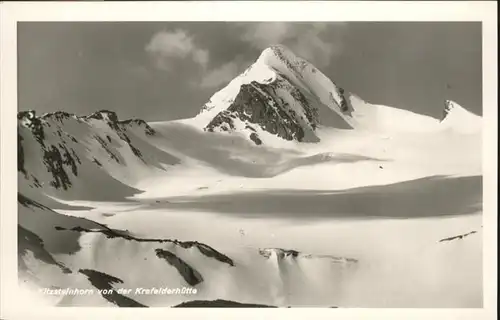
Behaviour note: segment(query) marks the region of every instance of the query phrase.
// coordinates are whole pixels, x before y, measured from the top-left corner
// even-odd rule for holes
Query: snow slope
[[[455,155],[474,144],[455,144],[455,151],[437,156],[435,151],[451,145],[451,137],[435,140],[435,148],[423,143],[426,139],[399,150],[404,154],[411,150],[421,158],[411,160],[395,154],[392,162],[338,155],[334,152],[317,157],[321,161],[301,163],[313,149],[300,153],[293,149],[272,150],[248,144],[249,151],[243,152],[243,139],[225,154],[217,148],[226,148],[219,136],[197,131],[195,127],[151,124],[157,132],[156,138],[164,142],[163,134],[174,138],[160,146],[181,159],[181,164],[152,180],[146,179],[139,188],[146,191],[136,196],[134,202],[115,205],[84,201],[64,202],[68,205],[80,205],[96,208],[91,210],[57,210],[61,214],[82,217],[117,230],[127,230],[134,238],[105,236],[101,233],[79,232],[75,234],[82,249],[71,255],[59,253],[54,258],[71,270],[92,270],[122,280],[111,285],[114,289],[190,286],[177,269],[165,261],[159,249],[171,252],[199,274],[203,281],[193,286],[198,289],[197,295],[123,295],[141,305],[152,306],[173,306],[185,301],[225,299],[246,303],[281,306],[401,307],[481,307],[481,179],[476,175],[480,169],[474,159]],[[206,257],[196,249],[185,249],[162,239],[176,239],[187,242],[195,240],[207,244],[234,262],[234,266]],[[60,297],[51,303],[65,305],[107,306],[126,305],[131,302],[111,302],[99,296]],[[351,136],[349,131],[337,148],[359,153],[380,140],[364,135]],[[59,273],[53,279],[35,270],[48,282],[61,283],[59,287],[97,288],[80,274],[61,282],[68,275]],[[48,231],[62,222],[51,222],[41,231],[42,222],[52,221],[45,218],[38,220],[30,216],[27,220],[37,234],[52,234],[54,243],[70,243],[61,237],[66,230]],[[272,159],[282,157],[291,168],[278,170]],[[443,242],[438,241],[473,231],[478,232],[464,238]],[[445,171],[456,176],[446,178],[425,178]],[[440,163],[424,165],[424,157],[437,158]],[[261,159],[260,165],[253,169],[252,159]],[[347,263],[335,257],[355,259],[355,263]],[[394,140],[389,140],[395,149],[401,148]],[[191,138],[190,129],[198,134]],[[235,162],[220,162],[226,158]],[[249,173],[261,174],[252,178]],[[372,148],[373,155],[380,152]]]
[[[33,111],[18,113],[18,164],[19,194],[18,231],[20,283],[47,305],[116,307],[175,306],[187,301],[224,301],[271,306],[372,307],[482,307],[482,191],[481,118],[453,102],[446,102],[443,119],[436,119],[395,108],[371,104],[341,88],[312,65],[280,45],[265,49],[253,65],[211,98],[198,115],[190,119],[146,123],[141,120],[120,120],[114,112],[104,110],[85,117],[58,112],[37,117]],[[84,295],[44,294],[32,289],[45,288],[113,289],[111,294],[93,293]],[[135,294],[135,288],[196,288],[196,294]]]
[[[103,281],[114,282],[111,289],[134,289],[132,292],[114,297],[95,294],[75,295],[53,294],[47,303],[62,305],[94,305],[107,306],[111,303],[120,306],[171,306],[190,300],[190,295],[144,295],[136,293],[135,288],[172,288],[191,287],[197,289],[196,297],[202,299],[217,297],[257,303],[270,302],[277,305],[304,304],[303,291],[316,292],[309,303],[320,303],[327,304],[343,291],[340,287],[325,292],[321,282],[307,281],[309,275],[303,271],[321,272],[323,277],[336,278],[339,284],[344,280],[350,269],[358,261],[327,255],[313,255],[276,248],[248,249],[241,252],[233,259],[203,243],[162,238],[140,238],[125,231],[116,230],[90,220],[57,213],[42,205],[19,195],[19,246],[21,279],[29,284],[33,282],[43,288],[54,287],[64,289],[70,287],[82,290],[99,288]]]

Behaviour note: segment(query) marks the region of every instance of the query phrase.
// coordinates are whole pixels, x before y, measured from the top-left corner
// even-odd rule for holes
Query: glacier
[[[121,120],[115,111],[103,110],[84,116],[58,112],[38,116],[34,110],[18,112],[18,228],[19,280],[27,300],[53,306],[165,307],[196,305],[239,305],[289,307],[482,307],[482,119],[450,99],[445,101],[441,120],[394,107],[370,103],[340,87],[313,65],[279,44],[265,49],[250,67],[213,95],[193,118],[169,121]],[[136,294],[129,288],[196,288],[196,294]],[[72,295],[40,293],[39,288],[94,290],[95,294]],[[103,294],[97,290],[110,290],[113,294]]]

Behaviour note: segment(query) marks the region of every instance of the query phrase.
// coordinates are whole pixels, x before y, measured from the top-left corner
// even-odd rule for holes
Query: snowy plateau
[[[139,119],[121,120],[116,112],[103,110],[82,117],[62,111],[40,115],[33,111],[18,112],[18,255],[19,281],[27,300],[50,306],[129,307],[242,306],[372,308],[482,308],[482,119],[451,100],[443,101],[442,117],[438,119],[394,107],[372,104],[338,86],[314,66],[280,45],[265,49],[254,64],[213,95],[194,118],[170,121],[146,122]],[[178,294],[135,294],[135,288],[185,288]],[[68,288],[97,294],[63,294]],[[49,289],[58,294],[42,294]]]

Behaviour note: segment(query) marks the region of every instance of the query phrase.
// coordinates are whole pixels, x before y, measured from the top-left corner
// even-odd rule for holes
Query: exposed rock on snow
[[[277,260],[278,262],[284,259],[290,258],[291,259],[301,258],[312,259],[326,259],[331,260],[332,263],[337,263],[350,264],[359,262],[355,259],[338,257],[327,255],[319,255],[305,254],[295,250],[284,249],[280,248],[264,248],[259,250],[259,254],[263,256],[268,259],[272,258]]]
[[[106,228],[91,230],[77,226],[70,229],[61,227],[55,228],[58,230],[62,230],[78,232],[83,233],[100,233],[104,235],[110,239],[115,238],[119,238],[131,241],[144,242],[171,243],[175,245],[185,249],[189,249],[193,247],[198,249],[200,253],[207,257],[212,258],[220,262],[225,263],[231,266],[234,266],[234,262],[230,258],[207,245],[196,241],[183,241],[168,239],[158,239],[138,238],[120,230],[116,230],[105,227]]]
[[[156,249],[155,251],[158,258],[163,259],[178,270],[179,273],[189,285],[194,286],[202,282],[203,278],[199,272],[190,266],[183,260],[171,252],[166,250],[160,249]]]
[[[482,130],[482,118],[472,113],[461,106],[455,102],[450,100],[446,100],[441,121],[441,126],[446,129],[455,131],[459,133],[468,134],[477,133]]]
[[[269,258],[273,255],[275,255],[278,259],[282,259],[286,257],[291,257],[295,258],[299,256],[299,252],[294,250],[278,249],[260,249],[259,252],[263,257]]]
[[[448,241],[459,240],[464,239],[464,238],[477,233],[477,231],[472,231],[468,233],[455,236],[446,238],[439,240],[439,242],[444,242]]]
[[[314,133],[320,123],[318,99],[314,97],[307,85],[299,84],[298,81],[304,81],[304,75],[310,66],[308,62],[296,56],[283,46],[274,46],[263,51],[259,59],[242,74],[232,81],[227,87],[216,93],[204,107],[198,117],[202,119],[208,119],[205,129],[211,132],[218,131],[248,131],[249,136],[253,132],[252,138],[258,136],[255,127],[283,139],[310,142],[319,141]],[[335,95],[344,110],[347,105],[342,94],[344,90],[334,87]],[[330,98],[336,103],[333,93]],[[253,138],[251,140],[258,144],[257,139]]]
[[[305,122],[304,118],[298,119],[294,110],[288,107],[288,103],[275,94],[275,87],[279,88],[279,84],[275,81],[272,86],[253,81],[249,84],[242,85],[240,91],[231,105],[228,109],[221,112],[207,125],[206,129],[212,132],[218,129],[224,131],[235,130],[234,120],[239,120],[246,124],[248,130],[255,131],[250,124],[257,125],[264,130],[286,140],[291,140],[302,141],[305,135],[303,127],[299,121]],[[313,112],[299,91],[297,89],[296,94],[304,99],[302,107],[304,108],[306,118],[312,128],[316,127],[316,120],[314,119]],[[251,132],[255,136],[258,134]]]
[[[18,265],[19,269],[23,272],[27,272],[28,268],[24,260],[25,255],[29,252],[33,253],[34,258],[44,262],[50,264],[54,265],[58,267],[65,273],[71,273],[72,271],[68,268],[62,264],[56,261],[52,255],[45,249],[42,239],[32,232],[18,225]]]
[[[104,300],[121,307],[135,307],[152,306],[141,296],[132,296],[119,291],[120,288],[147,286],[147,282],[143,282],[132,274],[123,278],[122,268],[117,268],[116,263],[108,263],[108,255],[111,251],[115,260],[125,253],[131,262],[138,263],[143,260],[142,256],[149,256],[148,251],[153,251],[155,256],[173,266],[176,273],[172,274],[168,269],[150,259],[145,260],[144,264],[152,267],[156,275],[161,270],[170,275],[164,285],[179,283],[174,274],[191,286],[206,282],[206,286],[213,285],[216,278],[222,281],[238,281],[234,288],[240,288],[246,278],[233,278],[238,274],[253,274],[258,277],[253,281],[271,281],[276,276],[288,286],[288,282],[299,281],[307,274],[300,270],[299,263],[288,263],[283,271],[283,275],[275,275],[276,269],[271,265],[266,265],[264,256],[255,266],[234,263],[232,259],[207,245],[196,241],[183,241],[168,239],[158,239],[138,238],[125,231],[113,229],[101,224],[87,225],[92,222],[85,219],[59,214],[36,202],[20,195],[20,207],[29,208],[40,219],[36,226],[27,222],[26,213],[21,209],[20,229],[21,227],[19,262],[22,267],[19,271],[24,275],[34,274],[46,282],[38,285],[42,287],[54,280],[54,271],[45,271],[38,266],[42,263],[51,265],[60,270],[61,275],[57,276],[55,286],[60,288],[78,286],[85,288],[85,284],[65,275],[73,270],[73,278],[75,273],[85,275],[91,288],[103,290],[98,292]],[[99,303],[94,299],[87,303],[84,297],[73,296],[71,297],[61,296],[58,305],[65,306],[78,304]],[[82,246],[65,252],[72,254],[67,256],[54,247],[53,243],[63,244],[71,240],[80,242]],[[309,255],[281,249],[268,249],[274,252],[296,255],[300,258],[309,259]],[[258,252],[250,253],[252,261],[261,256]],[[173,305],[174,300],[165,300],[163,306]],[[216,264],[220,269],[217,274],[212,269]],[[47,247],[43,245],[47,239],[52,245]],[[71,262],[67,267],[59,259]],[[130,256],[129,252],[136,252],[139,254]],[[58,258],[54,258],[54,252],[59,253]],[[29,258],[27,252],[33,253]],[[89,261],[90,256],[96,260]],[[207,270],[207,264],[212,266]],[[274,286],[272,281],[268,286]],[[140,247],[144,251],[137,251]],[[35,280],[29,280],[35,284]]]
[[[57,229],[70,229],[75,227],[91,229],[97,229],[108,228],[104,225],[84,218],[64,215],[56,212],[48,207],[21,194],[18,194],[18,224],[29,237],[19,237],[19,247],[32,247],[38,240],[42,241],[36,246],[41,246],[50,253],[62,253],[71,254],[80,250],[81,248],[78,237],[71,233],[63,232],[57,232]]]
[[[44,193],[57,197],[65,198],[94,199],[103,195],[89,185],[105,184],[121,198],[140,192],[132,186],[140,177],[152,175],[165,170],[169,166],[179,163],[178,159],[150,144],[147,139],[156,134],[155,130],[144,121],[139,119],[120,121],[115,112],[103,110],[87,116],[77,116],[64,112],[47,113],[38,118],[34,111],[18,112],[18,171],[23,177],[22,182],[27,184],[32,189],[43,189]]]
[[[114,283],[123,283],[123,280],[109,275],[105,273],[90,269],[80,269],[79,272],[87,277],[90,283],[101,292],[101,296],[105,299],[119,307],[148,307],[130,298],[118,293],[113,286]]]
[[[277,308],[277,306],[266,305],[260,304],[244,303],[228,300],[219,299],[215,300],[194,300],[182,303],[173,307],[193,307],[212,308],[210,307],[217,308]],[[336,307],[329,307],[332,308],[338,308]],[[286,307],[289,308],[291,307]]]
[[[199,307],[204,308],[208,307],[219,308],[277,308],[274,306],[262,305],[258,304],[242,303],[234,301],[219,299],[215,300],[194,300],[182,303],[173,307],[181,307],[185,308],[190,307]]]

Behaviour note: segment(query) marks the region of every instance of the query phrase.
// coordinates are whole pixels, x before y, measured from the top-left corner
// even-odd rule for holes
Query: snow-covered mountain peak
[[[106,110],[101,110],[96,112],[95,112],[85,117],[87,119],[91,119],[104,120],[108,122],[117,123],[118,121],[118,117],[116,113],[117,112]]]
[[[242,73],[213,95],[194,119],[195,124],[206,131],[231,133],[245,136],[258,145],[269,142],[275,137],[290,141],[307,142],[318,142],[320,134],[317,130],[322,127],[364,130],[380,132],[431,132],[446,129],[448,125],[456,131],[477,130],[479,117],[472,114],[451,100],[446,101],[444,115],[442,121],[450,124],[442,125],[438,119],[397,108],[369,103],[358,96],[343,89],[308,61],[296,55],[284,45],[273,45],[263,50],[255,62]]]
[[[257,63],[261,63],[266,65],[273,70],[288,78],[297,86],[316,97],[325,105],[329,107],[343,117],[350,115],[351,111],[344,95],[344,89],[337,85],[310,62],[296,55],[284,45],[274,45],[264,50],[257,61]]]
[[[441,121],[445,121],[447,118],[451,117],[455,117],[455,114],[462,115],[474,115],[456,102],[451,100],[445,100],[444,105],[443,115]]]
[[[291,71],[300,74],[306,67],[311,66],[311,63],[302,58],[297,56],[289,49],[283,45],[273,45],[263,50],[256,62],[256,64],[264,64],[273,69],[284,74]]]
[[[130,187],[140,178],[149,174],[153,175],[164,171],[166,166],[177,163],[177,159],[151,145],[150,137],[156,135],[156,131],[143,120],[139,119],[120,120],[115,112],[104,110],[85,116],[79,116],[62,111],[58,111],[37,116],[33,110],[18,112],[18,170],[22,182],[31,190],[39,189],[48,194],[63,198],[81,197],[86,191],[87,197],[94,197],[93,188],[88,188],[99,181],[108,183],[116,192],[131,195],[138,191]]]
[[[104,123],[113,129],[116,130],[124,129],[125,127],[134,128],[140,128],[144,130],[146,134],[153,135],[155,132],[145,120],[132,118],[133,119],[120,120],[116,112],[107,110],[102,110],[94,112],[88,115],[79,116],[74,114],[63,111],[58,111],[45,113],[41,116],[37,116],[35,110],[28,110],[26,111],[20,111],[17,116],[19,124],[28,128],[33,128],[35,125],[40,126],[50,126],[50,123],[60,125],[64,125],[68,121],[75,121],[78,123],[87,123],[93,121],[97,121],[94,123]]]
[[[443,121],[453,109],[457,107],[457,106],[460,107],[457,103],[451,100],[445,100],[444,105],[443,115],[441,121]]]
[[[336,102],[341,103],[341,98],[338,91],[344,92],[339,88],[308,61],[300,57],[296,56],[293,52],[283,45],[273,45],[263,50],[258,59],[241,74],[234,79],[224,88],[214,94],[203,108],[201,113],[209,114],[213,115],[214,111],[220,111],[226,108],[231,103],[242,85],[254,82],[265,84],[271,84],[276,82],[280,78],[284,78],[294,86],[302,89],[307,93],[311,94],[313,92],[317,93],[321,96],[331,94],[320,91],[330,90],[334,90],[330,93],[334,96]],[[323,88],[320,86],[323,82]]]
[[[24,111],[18,112],[17,118],[18,116],[18,120],[24,120],[22,119],[33,120],[36,116],[36,111],[32,110],[26,110],[28,111]]]
[[[197,125],[211,132],[235,132],[246,135],[257,144],[262,144],[261,136],[277,136],[282,139],[309,142],[315,142],[319,140],[315,132],[320,124],[320,119],[327,119],[334,116],[348,117],[351,112],[343,89],[337,86],[309,62],[297,56],[285,46],[275,45],[264,50],[254,63],[222,89],[214,94],[195,118]],[[346,122],[347,118],[341,121]]]
[[[26,110],[28,111],[24,111],[18,112],[17,116],[18,120],[18,125],[21,125],[28,128],[32,129],[32,130],[41,126],[41,122],[40,118],[36,116],[36,111],[32,110]]]
[[[472,133],[477,132],[481,130],[481,117],[474,114],[463,107],[456,102],[449,100],[445,100],[444,105],[443,115],[441,120],[441,124],[445,127],[457,131],[464,133]]]

